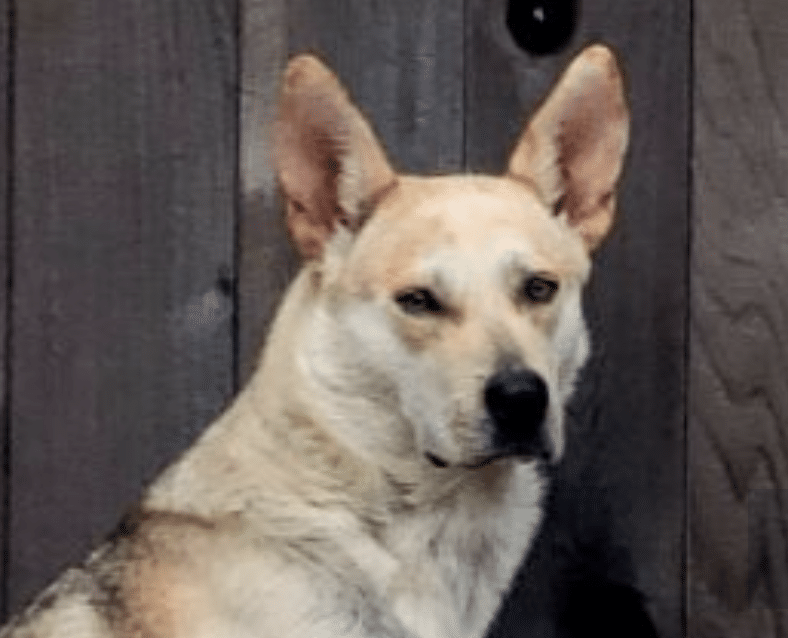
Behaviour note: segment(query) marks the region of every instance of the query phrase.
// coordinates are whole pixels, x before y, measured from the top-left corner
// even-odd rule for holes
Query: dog
[[[83,565],[68,571],[0,633],[0,638],[373,638],[482,638],[541,520],[546,465],[557,462],[564,448],[563,411],[589,350],[580,294],[590,272],[592,254],[610,229],[629,133],[629,110],[617,57],[604,44],[591,44],[574,58],[517,139],[505,175],[412,176],[395,172],[374,132],[332,72],[311,54],[292,58],[284,75],[274,146],[289,232],[304,262],[276,317],[256,373],[228,410],[147,489],[139,506]]]

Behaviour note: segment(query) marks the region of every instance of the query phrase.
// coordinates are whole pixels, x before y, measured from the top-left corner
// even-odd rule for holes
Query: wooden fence
[[[617,46],[627,67],[633,114],[633,134],[616,231],[601,252],[586,304],[596,347],[571,411],[569,448],[555,488],[547,521],[493,632],[497,636],[555,636],[551,609],[563,582],[579,569],[595,570],[642,590],[661,637],[788,636],[788,490],[788,304],[788,58],[788,5],[781,0],[584,0],[571,40],[557,54],[529,55],[514,42],[505,20],[509,0],[166,0],[8,0],[0,17],[0,133],[7,149],[0,158],[0,336],[3,480],[0,484],[0,600],[4,614],[14,612],[64,566],[77,561],[107,533],[155,472],[180,452],[226,403],[251,370],[276,302],[297,266],[285,237],[269,154],[268,131],[278,77],[290,53],[315,50],[335,69],[372,120],[398,167],[413,171],[499,171],[522,122],[571,55],[591,39]]]

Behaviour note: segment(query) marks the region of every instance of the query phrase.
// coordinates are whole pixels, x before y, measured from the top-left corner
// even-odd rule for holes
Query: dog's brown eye
[[[526,281],[523,292],[525,296],[530,302],[537,303],[547,303],[552,299],[558,288],[558,284],[554,281],[549,280],[541,277],[532,277]]]
[[[394,298],[398,304],[407,314],[439,313],[443,311],[443,307],[429,290],[423,289],[417,289],[399,294]]]

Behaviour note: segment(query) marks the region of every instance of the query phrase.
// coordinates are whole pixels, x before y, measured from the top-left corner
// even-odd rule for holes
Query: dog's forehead
[[[380,204],[356,252],[353,271],[365,279],[374,278],[390,287],[407,284],[407,280],[425,271],[460,268],[470,274],[490,274],[510,264],[537,271],[550,271],[560,276],[571,275],[585,276],[589,259],[578,236],[565,224],[554,216],[527,185],[511,179],[482,176],[448,176],[431,178],[402,177],[396,190]]]

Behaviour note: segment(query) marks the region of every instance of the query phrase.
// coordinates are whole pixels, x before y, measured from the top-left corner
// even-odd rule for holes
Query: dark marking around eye
[[[396,295],[395,300],[405,313],[414,315],[427,314],[437,314],[443,312],[444,308],[435,297],[432,292],[426,289],[415,289]]]
[[[562,195],[554,202],[553,207],[553,213],[556,217],[562,212],[563,212],[566,201],[566,196]]]
[[[526,299],[532,303],[544,304],[552,300],[558,288],[558,283],[554,281],[537,276],[529,278],[526,282],[523,289],[523,293]]]

